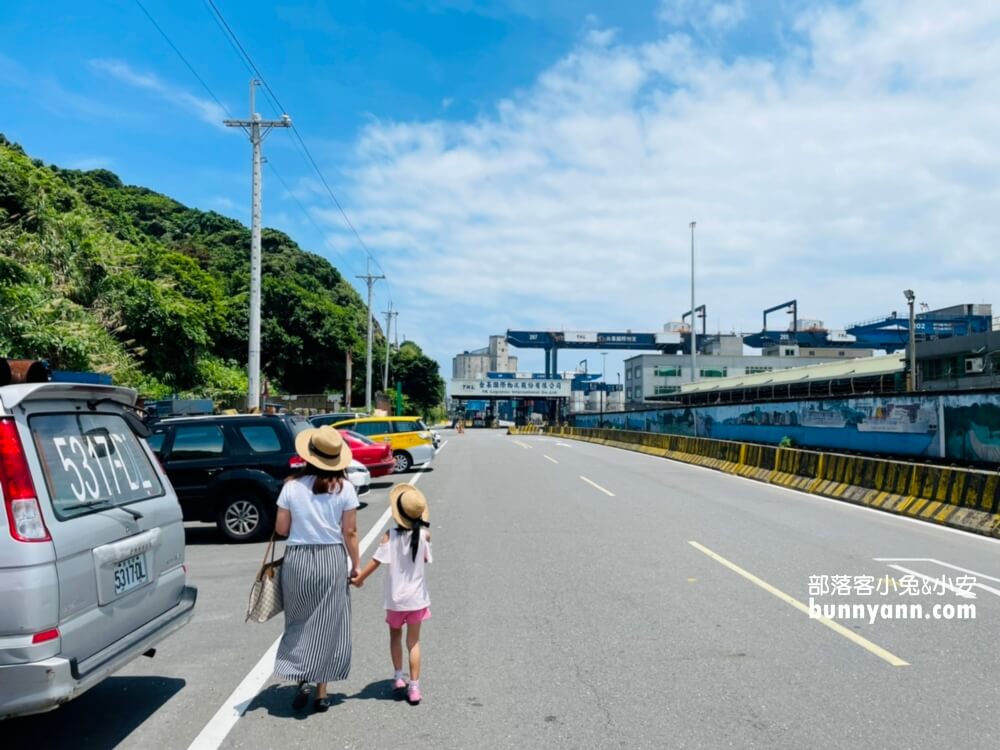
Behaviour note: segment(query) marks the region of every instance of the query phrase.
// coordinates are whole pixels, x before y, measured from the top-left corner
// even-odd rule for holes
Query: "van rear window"
[[[50,498],[57,516],[62,520],[110,506],[117,506],[165,494],[163,486],[140,441],[121,417],[113,414],[90,413],[86,414],[40,414],[29,419],[29,424],[43,469]]]

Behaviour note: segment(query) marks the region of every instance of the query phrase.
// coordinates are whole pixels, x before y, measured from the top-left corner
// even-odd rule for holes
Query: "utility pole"
[[[255,111],[255,88],[261,83],[255,79],[250,80],[250,120],[224,120],[225,126],[242,128],[249,137],[252,147],[252,205],[251,228],[250,319],[248,356],[248,411],[260,407],[260,364],[261,354],[260,337],[261,323],[260,319],[261,297],[261,194],[262,186],[261,163],[261,147],[263,140],[273,127],[291,128],[291,118],[284,113],[280,120],[263,120]]]
[[[393,311],[390,303],[390,309],[383,312],[386,316],[387,324],[385,335],[386,347],[386,352],[383,385],[383,392],[387,394],[388,384],[390,345],[389,334],[392,327],[392,320],[399,315],[398,311]]]
[[[696,223],[695,221],[691,221],[689,226],[691,231],[691,340],[691,382],[697,382],[698,377],[697,368],[697,338],[696,327],[697,313],[695,309],[695,257],[694,234]]]
[[[371,414],[372,410],[372,359],[373,337],[372,290],[374,282],[385,278],[385,275],[372,275],[370,269],[370,259],[368,260],[369,269],[366,275],[356,277],[367,281],[368,293],[367,314],[368,318],[367,345],[366,376],[366,413]]]

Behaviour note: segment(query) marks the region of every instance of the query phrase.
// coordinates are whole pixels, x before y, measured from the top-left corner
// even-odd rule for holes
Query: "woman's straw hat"
[[[350,464],[353,458],[351,450],[344,440],[339,431],[329,426],[323,426],[318,428],[308,429],[297,435],[295,441],[296,451],[300,457],[313,466],[322,470],[334,472],[343,470]]]
[[[418,519],[424,522],[428,522],[429,514],[426,498],[423,493],[411,484],[402,483],[392,487],[389,493],[390,508],[392,515],[398,526],[408,529],[412,528],[414,519]]]

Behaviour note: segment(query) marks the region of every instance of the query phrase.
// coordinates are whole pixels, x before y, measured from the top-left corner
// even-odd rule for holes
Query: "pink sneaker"
[[[420,690],[418,686],[411,683],[408,688],[407,695],[407,699],[410,704],[413,705],[419,704],[422,698]]]
[[[406,680],[402,678],[399,678],[394,681],[393,688],[396,690],[403,690],[407,688],[407,684]]]

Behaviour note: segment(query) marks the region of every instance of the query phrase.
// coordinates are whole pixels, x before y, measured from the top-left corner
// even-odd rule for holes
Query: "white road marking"
[[[225,740],[229,733],[273,674],[274,662],[281,637],[279,636],[272,644],[189,746],[188,750],[217,750]],[[382,531],[390,516],[390,511],[387,507],[378,520],[365,536],[359,545],[359,556],[363,555]],[[416,485],[426,468],[430,467],[433,460],[416,470],[417,476],[409,483]]]
[[[570,448],[573,446],[570,444],[565,443],[561,442],[557,442],[556,445],[558,446]]]
[[[961,535],[964,539],[973,543],[977,541],[996,545],[1000,545],[1000,538],[990,537],[937,524],[834,498],[829,498],[793,488],[763,482],[677,460],[646,454],[615,446],[604,446],[589,444],[597,448],[609,448],[627,453],[633,456],[649,459],[700,472],[709,472],[716,476],[725,477],[740,483],[751,482],[778,490],[831,504],[835,507],[851,512],[856,511],[876,514],[881,518],[889,522],[894,521],[918,525],[923,529],[930,532],[940,532]]]
[[[977,588],[1000,597],[1000,589],[979,582],[980,577],[993,581],[1000,582],[1000,578],[980,573],[976,571],[958,566],[931,558],[873,558],[877,561],[882,562],[927,562],[969,574],[977,580],[971,584],[972,587]],[[889,567],[904,570],[901,566],[889,565]],[[937,581],[938,579],[931,578],[930,580]]]
[[[513,442],[517,445],[525,449],[531,449],[531,446],[518,440],[514,440]]]
[[[556,464],[560,463],[555,459],[547,455],[543,454],[546,459],[555,464]]]
[[[949,590],[963,598],[970,598],[975,599],[976,595],[970,592],[958,588],[942,580],[931,578],[931,577],[898,565],[889,565],[888,567],[898,571],[912,575],[922,579],[927,582],[932,582],[935,586],[940,584],[944,589]]]
[[[585,482],[589,484],[600,491],[611,497],[615,497],[615,494],[604,488],[599,485],[586,477],[582,476],[578,477]]]
[[[884,562],[930,562],[945,567],[974,575],[978,578],[982,578],[991,580],[1000,583],[1000,578],[981,573],[980,572],[945,562],[932,558],[874,558],[875,561]]]

